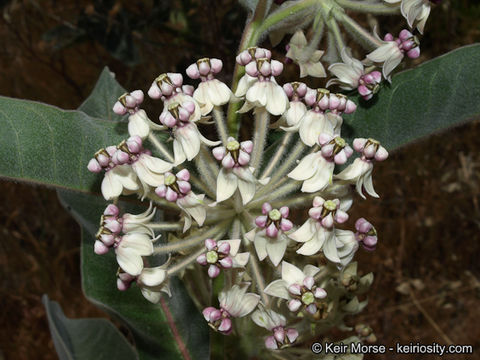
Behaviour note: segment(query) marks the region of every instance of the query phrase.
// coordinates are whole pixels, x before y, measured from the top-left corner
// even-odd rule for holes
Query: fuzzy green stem
[[[261,162],[266,139],[267,135],[270,116],[269,115],[265,108],[257,108],[255,115],[255,124],[253,138],[253,150],[251,155],[250,166],[255,168],[255,174],[258,173]]]
[[[213,117],[215,121],[216,126],[219,137],[222,142],[225,147],[227,143],[228,134],[225,121],[223,112],[221,108],[217,106],[214,106],[213,111]]]
[[[206,231],[200,232],[199,234],[186,239],[182,239],[174,243],[161,246],[154,249],[154,254],[165,254],[178,251],[187,249],[196,246],[204,241],[205,239],[213,237],[217,235],[222,234],[221,236],[227,231],[227,227],[231,220],[229,219],[222,222],[216,226],[212,227]]]
[[[302,183],[299,181],[292,181],[284,185],[275,189],[275,190],[257,198],[253,201],[249,203],[246,207],[250,209],[259,206],[269,199],[281,199],[300,187]]]
[[[346,9],[352,10],[357,12],[361,12],[368,13],[374,15],[394,15],[399,13],[400,6],[398,6],[381,3],[372,3],[364,1],[344,0],[335,0],[337,4]]]
[[[333,35],[335,40],[335,44],[338,52],[340,55],[341,51],[345,48],[345,43],[339,27],[337,23],[334,18],[332,18],[327,21],[327,25]]]
[[[288,132],[290,133],[285,133],[285,134],[282,139],[281,143],[280,143],[276,152],[270,160],[269,164],[267,166],[264,170],[260,178],[261,179],[267,178],[272,172],[275,168],[283,156],[288,145],[293,136],[293,133]]]
[[[164,231],[178,231],[182,229],[183,225],[180,223],[167,222],[163,222],[161,223],[150,223],[149,222],[148,227],[155,230]]]
[[[184,269],[196,260],[197,257],[201,255],[205,251],[204,247],[201,247],[201,248],[191,255],[187,257],[186,257],[181,261],[177,263],[172,267],[167,270],[167,272],[168,276],[172,276]]]
[[[346,30],[350,33],[357,43],[361,45],[367,50],[372,50],[382,45],[382,43],[367,31],[354,20],[344,13],[335,12],[335,17],[339,22],[343,24]]]

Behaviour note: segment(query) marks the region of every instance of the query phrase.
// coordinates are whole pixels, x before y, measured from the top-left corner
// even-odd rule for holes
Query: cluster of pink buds
[[[134,163],[142,153],[146,153],[150,156],[151,152],[143,148],[142,143],[142,139],[138,136],[133,136],[123,141],[117,146],[117,149],[112,157],[112,161],[117,165],[130,164]]]
[[[267,349],[276,350],[282,348],[286,345],[292,344],[297,339],[299,335],[298,331],[294,328],[286,328],[283,326],[279,326],[273,329],[272,328],[273,335],[269,336],[265,339],[265,345]]]
[[[324,200],[323,198],[316,196],[313,202],[313,207],[309,211],[309,216],[313,219],[317,220],[323,227],[328,229],[332,228],[335,222],[340,224],[346,222],[349,216],[346,212],[340,209],[340,203],[339,199],[329,200]]]
[[[311,106],[313,111],[320,112],[322,113],[328,110],[336,114],[343,114],[341,113],[349,114],[353,113],[356,109],[356,104],[352,101],[348,99],[345,95],[341,94],[332,94],[329,90],[322,88],[316,89],[309,89],[305,97],[305,101],[307,105]]]
[[[167,110],[162,112],[159,118],[161,123],[169,128],[180,127],[184,126],[190,122],[191,117],[195,112],[195,104],[190,101],[186,101],[181,104],[175,102],[168,105]]]
[[[250,154],[253,149],[253,142],[249,140],[247,141],[239,142],[232,137],[228,137],[226,146],[221,146],[217,147],[212,150],[213,156],[219,161],[221,161],[223,167],[227,169],[231,169],[237,167],[245,166],[249,163],[250,159]]]
[[[215,330],[225,335],[229,335],[233,330],[232,321],[228,312],[222,308],[221,309],[217,309],[213,307],[207,307],[202,312],[205,319],[210,327]]]
[[[289,208],[286,206],[282,207],[279,209],[273,209],[269,203],[264,203],[262,206],[262,216],[260,216],[255,219],[255,223],[258,227],[266,229],[266,235],[271,238],[276,238],[280,230],[284,232],[291,230],[294,224],[289,220],[287,218],[289,214]]]
[[[377,241],[378,240],[376,231],[372,224],[365,219],[361,218],[356,221],[355,226],[356,230],[355,237],[358,242],[361,243],[364,249],[370,251],[374,251],[376,247]]]
[[[374,160],[379,161],[383,161],[388,157],[388,153],[386,149],[382,146],[381,146],[379,142],[373,139],[358,138],[353,140],[353,145],[354,149],[362,154],[362,160],[367,161]]]
[[[374,94],[378,92],[380,83],[382,79],[382,74],[378,71],[373,71],[363,75],[359,78],[358,83],[358,93],[362,96],[364,100],[368,100],[372,98]]]
[[[187,85],[183,86],[183,76],[179,73],[165,73],[158,76],[153,82],[147,94],[153,99],[157,99],[168,100],[172,98],[176,95],[180,93],[184,93],[191,96],[193,93],[193,87]]]
[[[408,29],[403,29],[399,34],[399,38],[394,38],[393,34],[387,33],[384,38],[384,41],[394,41],[397,43],[398,47],[402,53],[406,53],[407,56],[412,59],[419,58],[420,54],[419,42],[416,36],[414,36]]]
[[[272,76],[278,76],[282,73],[283,69],[283,64],[276,60],[272,60],[268,58],[260,58],[250,62],[245,66],[245,70],[248,75],[252,77],[257,77],[261,81],[270,81]]]
[[[339,165],[344,164],[353,153],[353,149],[346,143],[344,139],[339,136],[334,136],[324,133],[320,134],[318,142],[321,147],[321,154],[327,161],[334,162]]]
[[[166,172],[164,175],[164,184],[159,186],[155,190],[155,192],[159,197],[164,198],[168,201],[172,202],[176,202],[179,197],[183,197],[188,194],[191,190],[191,186],[189,182],[190,177],[190,173],[187,169],[183,169],[175,175],[170,172]]]
[[[143,91],[139,90],[135,90],[130,93],[126,93],[119,97],[117,102],[114,103],[113,110],[117,115],[125,115],[128,111],[128,113],[132,114],[138,111],[139,105],[144,101],[144,97]]]
[[[302,285],[296,283],[289,286],[288,291],[292,299],[290,299],[287,305],[290,311],[295,312],[299,310],[303,306],[308,313],[312,314],[312,315],[316,313],[318,308],[316,302],[319,300],[325,299],[327,296],[327,292],[323,288],[315,286],[315,281],[313,277],[309,276],[303,280]]]
[[[290,83],[283,84],[283,88],[286,94],[290,101],[291,102],[295,102],[302,101],[306,94],[308,90],[308,89],[307,85],[301,82],[294,82]]]
[[[211,80],[215,78],[215,74],[217,74],[222,71],[223,64],[220,59],[212,58],[203,58],[192,64],[186,69],[186,74],[192,79],[201,79],[201,81],[206,81]]]
[[[197,257],[196,262],[203,266],[209,266],[208,270],[208,274],[210,278],[216,278],[220,273],[221,269],[228,269],[233,267],[233,261],[230,255],[231,248],[229,242],[221,242],[219,245],[214,239],[205,239],[205,245],[207,252]]]
[[[107,171],[115,167],[115,163],[113,163],[112,158],[117,150],[117,146],[108,146],[110,147],[100,149],[94,154],[94,158],[91,159],[88,164],[87,167],[90,172],[97,173],[103,170]]]
[[[257,59],[271,59],[271,51],[267,49],[263,48],[253,47],[251,47],[241,52],[236,58],[236,62],[241,65],[244,66]]]

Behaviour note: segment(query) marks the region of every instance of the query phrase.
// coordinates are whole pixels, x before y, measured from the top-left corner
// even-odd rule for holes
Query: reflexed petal
[[[299,254],[306,256],[310,256],[315,254],[318,253],[321,248],[323,244],[315,237],[312,240],[308,241],[301,246],[296,252]]]
[[[311,219],[308,219],[301,227],[291,234],[288,236],[295,241],[300,242],[306,242],[312,239],[317,230],[316,226],[315,225],[315,220]]]
[[[142,256],[147,256],[152,255],[153,251],[153,245],[152,240],[147,234],[141,233],[130,233],[123,235],[122,240],[121,240],[117,249],[132,249],[137,253]]]
[[[133,276],[139,276],[143,268],[143,260],[141,256],[134,250],[130,248],[124,248],[118,247],[115,251],[118,264],[124,271]]]
[[[174,139],[173,141],[174,159],[175,157],[174,164],[176,166],[186,161],[186,156],[180,143],[178,140]]]
[[[151,290],[144,288],[141,289],[142,294],[144,297],[146,299],[152,303],[157,304],[159,303],[161,299],[161,295],[160,292],[151,291]]]
[[[242,199],[242,201],[243,205],[244,205],[251,201],[253,198],[255,194],[256,186],[254,182],[250,182],[242,180],[243,179],[238,179],[238,188],[240,192]]]
[[[287,286],[289,286],[296,283],[297,284],[302,284],[305,277],[305,275],[300,269],[293,265],[283,260],[282,265],[282,279],[286,282]]]
[[[272,282],[265,288],[264,292],[269,295],[281,298],[288,300],[290,297],[287,290],[285,281],[281,279],[279,279]],[[282,264],[285,263],[284,261]]]
[[[245,252],[243,253],[239,253],[235,256],[233,258],[233,266],[234,268],[245,267],[248,262],[250,254],[249,252]]]
[[[274,266],[278,266],[278,265],[283,258],[283,257],[285,253],[288,241],[286,237],[284,235],[279,237],[275,240],[267,240],[266,244],[266,248],[268,255]]]
[[[155,267],[153,268],[144,268],[141,274],[138,279],[141,283],[147,286],[158,286],[162,284],[165,280],[167,275],[167,271],[166,270],[159,267]]]
[[[266,109],[270,114],[275,115],[280,115],[284,113],[289,103],[288,98],[285,93],[282,87],[272,82],[268,82],[266,90],[267,90]]]
[[[261,234],[263,233],[260,233],[255,236],[254,244],[257,254],[258,257],[260,261],[264,260],[267,256],[268,254],[266,248],[267,243],[267,239]]]
[[[341,262],[339,257],[338,256],[336,245],[336,239],[335,234],[333,231],[329,231],[329,236],[326,237],[325,242],[323,246],[323,251],[325,256],[331,261],[336,263],[340,263]]]
[[[317,169],[319,158],[323,158],[320,152],[315,152],[304,157],[300,162],[287,176],[291,178],[299,181],[308,179],[312,177]]]
[[[232,171],[222,168],[219,173],[217,179],[216,201],[219,202],[223,201],[231,197],[235,192],[237,188],[238,184],[238,179],[236,175]]]
[[[332,180],[332,177],[335,165],[333,162],[327,162],[321,155],[318,160],[319,164],[318,163],[315,169],[316,171],[313,176],[305,181],[302,186],[301,191],[311,193],[322,190],[330,184]]]
[[[197,155],[200,150],[200,142],[201,144],[200,134],[195,124],[191,123],[182,128],[178,128],[175,132],[175,137],[179,142],[186,156],[189,161],[193,159]]]

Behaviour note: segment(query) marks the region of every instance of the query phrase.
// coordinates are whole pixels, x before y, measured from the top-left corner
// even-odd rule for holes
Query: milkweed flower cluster
[[[135,283],[147,300],[158,303],[163,293],[170,295],[169,278],[180,275],[189,285],[189,273],[195,272],[194,288],[199,289],[197,303],[203,307],[203,317],[212,329],[226,336],[240,331],[247,318],[264,330],[265,346],[271,350],[285,349],[303,341],[313,327],[342,327],[344,316],[359,312],[367,303],[359,301],[358,296],[366,292],[372,280],[372,275],[359,276],[353,259],[359,247],[372,252],[377,245],[378,235],[373,225],[364,218],[356,219],[353,229],[346,225],[355,195],[378,197],[373,185],[373,170],[376,163],[387,159],[389,153],[378,140],[365,137],[351,139],[342,137],[343,118],[355,112],[359,104],[333,87],[349,91],[357,89],[363,100],[369,100],[379,91],[382,78],[388,79],[404,57],[417,58],[420,53],[418,39],[406,28],[396,38],[389,34],[382,39],[372,35],[367,39],[378,46],[362,61],[356,60],[348,48],[337,49],[342,61],[331,64],[328,70],[335,76],[326,83],[326,88],[311,88],[305,83],[296,81],[279,84],[285,66],[268,49],[257,47],[246,48],[236,56],[238,77],[232,89],[222,81],[223,61],[215,58],[201,58],[187,67],[186,74],[191,80],[199,82],[196,87],[185,83],[181,73],[164,73],[155,78],[147,92],[149,97],[162,103],[158,121],[152,121],[141,107],[144,100],[144,92],[138,89],[123,95],[113,104],[113,112],[128,117],[128,137],[116,145],[108,144],[94,154],[87,167],[90,172],[103,173],[101,191],[105,199],[112,202],[102,216],[94,251],[101,256],[113,248],[118,262],[117,288],[125,292]],[[287,56],[300,66],[300,76],[326,77],[321,59],[324,51],[316,49],[321,28],[310,42],[302,31],[296,30],[290,43]],[[402,0],[401,8],[407,15],[409,25],[424,29],[427,1]],[[150,204],[146,211],[138,215],[121,212],[120,197],[134,195]],[[250,137],[236,128],[240,116],[245,126],[254,130]],[[212,280],[223,281],[223,289],[212,295]],[[161,266],[152,266],[156,257],[167,259]],[[282,135],[275,142],[269,135],[269,131]],[[230,109],[226,120],[224,110],[228,105]]]

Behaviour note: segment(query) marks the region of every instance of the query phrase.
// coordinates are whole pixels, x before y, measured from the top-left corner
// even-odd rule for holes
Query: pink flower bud
[[[228,269],[232,267],[233,266],[233,262],[232,258],[228,256],[223,259],[219,260],[219,262],[223,268]]]
[[[238,159],[238,163],[239,165],[244,166],[248,164],[250,160],[250,155],[247,153],[243,151],[240,151],[239,154]]]
[[[271,205],[267,202],[266,202],[262,204],[262,214],[266,215],[273,209]]]
[[[403,29],[399,34],[399,39],[403,41],[404,41],[412,37],[413,36],[411,32],[406,29]]]
[[[191,113],[184,108],[183,107],[179,107],[178,112],[178,118],[183,122],[188,122],[190,118],[191,114]]]
[[[227,255],[230,253],[230,248],[231,250],[230,244],[227,242],[223,242],[218,245],[218,253],[219,253]]]
[[[300,83],[300,84],[297,88],[297,93],[299,97],[304,97],[306,95],[308,88],[306,84],[302,83]]]
[[[266,226],[267,218],[269,217],[265,216],[260,216],[255,219],[255,223],[258,227],[263,228]]]
[[[126,144],[130,152],[136,154],[142,151],[142,139],[138,136],[131,136],[126,142]]]
[[[224,158],[226,154],[226,150],[225,147],[221,146],[212,149],[212,153],[216,160],[220,161]]]
[[[216,278],[220,273],[220,268],[217,266],[212,264],[212,265],[209,266],[208,271],[208,276],[211,278]]]
[[[365,157],[370,159],[374,157],[376,153],[376,150],[374,145],[373,144],[369,144],[368,146],[364,148],[363,153]]]
[[[186,69],[186,74],[192,79],[198,79],[200,76],[200,71],[199,73],[198,67],[196,63],[192,64]]]
[[[301,295],[301,286],[298,284],[293,284],[289,286],[288,289],[289,292],[294,295]]]
[[[285,93],[289,99],[293,96],[294,92],[293,85],[292,87],[291,83],[287,83],[283,85],[283,88]]]
[[[181,87],[183,83],[183,78],[182,74],[178,73],[168,73],[168,76],[175,87]]]
[[[358,139],[354,139],[353,144],[354,149],[358,152],[362,152],[367,141],[366,139],[362,138],[356,138]]]
[[[298,338],[299,334],[297,330],[293,328],[288,328],[286,332],[287,337],[290,342],[291,343],[296,342],[294,341]]]
[[[135,90],[129,94],[136,100],[137,105],[140,105],[144,100],[144,94],[142,90]]]
[[[337,109],[340,103],[340,99],[334,94],[331,94],[329,98],[329,108],[330,110],[334,110]]]
[[[331,213],[330,213],[320,221],[323,227],[328,229],[333,227],[334,222],[333,217]]]
[[[310,217],[317,220],[319,219],[321,215],[322,209],[321,207],[312,207],[314,208],[310,208],[308,213]]]
[[[188,170],[186,169],[181,169],[176,175],[177,179],[185,181],[189,181],[190,177],[190,174]]]
[[[212,312],[217,311],[218,311],[219,316],[218,319],[212,321],[215,321],[221,318],[221,312],[213,307],[206,307],[202,312],[203,315],[206,321],[211,321],[211,316]]]
[[[329,108],[330,104],[330,101],[329,96],[325,95],[324,94],[318,103],[319,108],[323,111]]]
[[[219,73],[222,69],[223,68],[223,64],[222,60],[214,58],[212,58],[211,60],[210,58],[211,72],[215,74]]]
[[[194,96],[193,95],[195,88],[193,86],[189,85],[183,85],[181,88],[183,93],[190,96]]]
[[[337,164],[342,164],[346,163],[347,159],[347,155],[345,151],[343,150],[341,150],[338,154],[334,156],[334,162]]]
[[[349,100],[347,100],[346,105],[346,107],[344,111],[345,114],[350,114],[356,111],[357,106],[353,101]]]
[[[122,279],[117,279],[117,289],[120,291],[125,291],[129,289],[130,287],[130,283],[127,283],[121,280]]]
[[[136,99],[130,95],[126,95],[125,98],[125,102],[127,107],[130,108],[134,108],[136,105]]]
[[[270,336],[265,339],[265,345],[267,349],[273,350],[277,350],[278,348],[277,342],[276,341],[274,337],[275,336]]]
[[[384,37],[384,41],[393,41],[394,39],[393,35],[389,33],[387,33]]]
[[[305,310],[309,313],[313,315],[314,314],[317,312],[317,306],[313,303],[309,305],[308,305]]]
[[[325,201],[324,199],[318,196],[316,196],[313,201],[312,204],[314,207],[318,207],[323,206],[323,205]]]
[[[214,250],[217,246],[217,244],[215,240],[209,238],[205,240],[205,247],[210,251]]]
[[[335,215],[335,221],[340,224],[345,222],[347,221],[349,217],[347,213],[339,209],[338,209]]]
[[[318,143],[323,146],[332,140],[334,138],[330,135],[325,133],[323,133],[319,135],[318,139]]]
[[[111,160],[111,158],[103,154],[99,154],[96,158],[96,159],[101,167],[107,167],[109,164]],[[116,151],[116,147],[113,147],[114,151],[113,154],[109,155],[112,156]],[[112,149],[110,147],[106,149],[108,150],[109,148]]]
[[[291,312],[295,312],[298,311],[302,304],[300,300],[294,299],[293,299],[289,301],[287,306]]]
[[[105,245],[110,247],[111,246],[114,244],[115,240],[115,236],[111,234],[102,234],[100,237],[100,239]]]
[[[388,157],[388,153],[386,149],[384,147],[380,146],[377,151],[375,155],[375,160],[380,161],[386,160]]]
[[[256,62],[250,62],[245,66],[245,70],[248,75],[253,77],[257,77],[258,75],[257,65]]]
[[[185,181],[177,181],[177,184],[181,193],[184,194],[186,194],[190,192],[191,190],[191,186],[189,182]]]
[[[237,57],[236,60],[240,65],[244,66],[251,62],[252,60],[252,58],[248,51],[244,50],[246,51],[242,51]]]
[[[370,231],[372,228],[373,227],[371,223],[369,223],[366,219],[362,218],[360,218],[355,222],[355,226],[356,230],[362,233],[366,233]]]
[[[280,213],[283,218],[287,218],[289,215],[289,208],[288,206],[284,206],[279,209],[279,211]]]
[[[162,94],[160,89],[156,83],[154,82],[151,86],[148,92],[149,97],[153,99],[157,99],[161,98]]]
[[[285,232],[291,230],[293,228],[293,224],[290,220],[283,218],[280,222],[280,229]]]
[[[229,152],[222,160],[222,166],[227,169],[230,169],[234,167],[235,166],[235,162],[233,158]]]
[[[276,238],[278,235],[278,230],[274,223],[272,223],[267,227],[266,231],[266,235],[271,238]]]
[[[221,322],[219,328],[218,326],[218,330],[226,335],[230,334],[233,328],[232,327],[232,321],[228,318],[224,318]]]
[[[172,115],[169,111],[163,111],[160,116],[159,119],[162,124],[168,127],[173,128],[177,123],[177,121]]]
[[[412,49],[407,52],[407,56],[412,59],[415,59],[419,57],[420,55],[420,49],[418,46]]]
[[[326,298],[327,294],[327,292],[322,288],[316,288],[314,292],[314,297],[318,299],[322,299]]]
[[[334,145],[332,144],[329,144],[322,146],[321,151],[322,156],[326,159],[330,159],[332,157],[334,149]]]
[[[118,101],[114,103],[113,110],[117,115],[123,115],[127,113],[127,109],[123,104]]]
[[[308,289],[311,290],[315,282],[313,277],[309,276],[308,275],[303,281],[304,286]]]
[[[118,234],[122,230],[122,226],[119,221],[115,220],[106,220],[104,223],[106,228],[112,232],[113,233]]]
[[[160,197],[164,198],[166,196],[167,188],[165,185],[160,185],[155,189],[155,193]]]
[[[104,211],[103,215],[113,216],[117,216],[119,213],[119,208],[114,204],[109,204]]]
[[[210,65],[206,62],[203,61],[198,64],[198,68],[200,75],[205,76],[210,73],[211,67],[210,69]]]
[[[118,150],[117,151],[112,158],[112,160],[115,164],[120,165],[127,163],[130,159],[130,156],[126,153],[124,151]]]
[[[278,327],[273,330],[274,334],[274,338],[280,343],[283,343],[285,339],[285,329],[282,327]]]
[[[195,106],[196,106],[194,102],[192,101],[184,101],[186,102],[182,103],[182,107],[187,110],[190,114],[193,114],[195,111]]]
[[[366,236],[363,241],[364,248],[371,251],[375,250],[376,245],[378,241],[378,240],[377,236]]]
[[[316,103],[316,91],[312,90],[308,91],[304,97],[304,100],[307,105],[312,106]]]
[[[175,191],[168,187],[166,193],[165,198],[167,201],[174,202],[178,199],[178,195]]]
[[[96,240],[94,244],[94,251],[97,255],[101,255],[106,254],[109,250],[109,248],[102,242],[98,240]]]
[[[167,96],[173,95],[172,94],[174,90],[174,87],[171,85],[165,82],[162,82],[160,85],[160,89],[162,93],[162,95]]]
[[[201,254],[201,255],[197,257],[196,261],[201,265],[207,265],[206,254]]]
[[[87,167],[90,172],[97,173],[101,171],[102,169],[102,168],[96,159],[92,158],[89,162],[87,166]]]
[[[280,62],[275,60],[271,60],[271,74],[276,77],[277,76],[278,76],[282,73],[283,69],[283,64]]]
[[[371,90],[369,89],[364,85],[359,85],[357,91],[358,89],[359,94],[362,96],[366,96],[370,94],[371,94]]]

